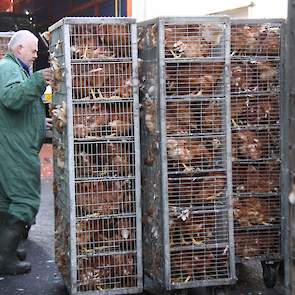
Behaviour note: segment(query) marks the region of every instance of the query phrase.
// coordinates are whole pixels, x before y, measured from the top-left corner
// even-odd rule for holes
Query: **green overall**
[[[40,167],[39,152],[42,146],[45,133],[45,108],[40,96],[45,92],[46,84],[40,71],[36,72],[30,76],[23,68],[19,62],[13,55],[9,53],[0,61],[0,211],[5,211],[23,221],[30,224],[33,220],[38,211],[40,203]]]

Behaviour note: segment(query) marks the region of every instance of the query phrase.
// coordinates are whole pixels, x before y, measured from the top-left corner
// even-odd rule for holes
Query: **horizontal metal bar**
[[[0,32],[0,38],[4,37],[5,38],[9,38],[16,32],[12,31],[7,31],[9,32]]]
[[[106,143],[113,142],[112,139],[114,139],[114,136],[110,136],[106,135],[107,136],[96,136],[98,137],[92,136],[94,137],[76,138],[74,139],[74,143],[95,143],[93,142],[102,143]],[[122,141],[118,142],[121,143],[133,143],[134,141],[134,136],[116,136],[115,140],[121,139]]]
[[[196,250],[205,250],[220,249],[224,249],[228,247],[228,243],[211,243],[211,245],[209,240],[209,242],[205,241],[203,244],[197,245],[182,246],[174,247],[170,247],[170,251],[172,252],[177,251]]]
[[[280,57],[274,56],[262,56],[254,55],[256,56],[250,55],[252,56],[240,55],[231,55],[231,60],[232,62],[245,61],[253,62],[254,61],[271,61],[278,62],[280,61]]]
[[[132,64],[132,58],[113,58],[107,57],[109,58],[96,58],[78,59],[71,59],[71,63],[72,65],[81,64],[85,65],[90,64],[88,65],[93,65],[93,63],[106,64],[111,64],[116,63],[114,64],[128,63]]]
[[[237,193],[233,192],[233,196],[240,197],[246,197],[250,195],[252,196],[263,197],[280,197],[281,194],[279,193],[270,192],[268,193],[255,192],[251,191],[253,192],[245,192],[239,193],[241,192]]]
[[[203,170],[198,170],[198,172],[203,173],[218,172],[224,172],[224,169],[201,169]],[[168,176],[173,175],[183,175],[186,174],[182,171],[172,171],[174,172],[168,171]]]
[[[242,97],[263,97],[268,96],[266,97],[273,96],[279,96],[280,94],[280,92],[277,92],[274,91],[270,92],[253,92],[237,93],[231,93],[231,98]]]
[[[88,220],[86,221],[93,220],[106,220],[113,219],[128,218],[132,218],[136,217],[136,213],[121,213],[119,214],[111,214],[98,216],[94,216],[93,214],[86,215],[79,217],[77,215],[77,221],[81,221]]]
[[[260,230],[271,229],[280,229],[280,225],[274,225],[268,224],[270,225],[257,225],[247,226],[249,227],[243,226],[235,227],[235,232],[240,232],[238,233],[246,231],[249,232]]]
[[[76,177],[75,179],[76,183],[78,181],[84,181],[88,180],[87,181],[95,180],[102,181],[100,180],[106,181],[110,181],[115,180],[119,181],[120,180],[133,180],[136,178],[134,177],[130,176],[126,176],[122,177],[124,176],[119,177],[121,176],[113,177],[106,176],[102,177],[92,177],[82,178]]]
[[[106,252],[108,251],[102,252],[98,252],[94,254],[83,254],[77,255],[77,259],[84,258],[95,257],[99,257],[115,255],[121,254],[119,255],[130,254],[136,254],[137,252],[137,250],[130,250],[128,251],[114,251]]]
[[[263,25],[268,24],[281,24],[285,22],[286,20],[282,18],[273,18],[275,19],[269,18],[262,18],[260,19],[232,19],[231,22],[232,25],[243,24],[259,24]]]
[[[203,280],[190,282],[182,283],[172,284],[169,286],[171,290],[176,289],[186,289],[198,287],[205,287],[216,286],[231,285],[236,283],[237,279],[235,278],[230,278],[228,279],[217,279]]]
[[[103,291],[104,290],[98,291],[99,290],[93,291],[86,291],[78,292],[75,294],[80,295],[114,295],[133,294],[137,294],[142,292],[142,290],[141,288],[133,287],[130,287],[126,288],[117,288],[112,290],[110,289]]]
[[[73,105],[81,104],[86,103],[120,103],[124,102],[129,103],[127,102],[131,103],[133,102],[133,98],[126,98],[122,99],[116,98],[108,98],[100,99],[102,98],[93,99],[87,98],[89,99],[73,99],[72,102]]]
[[[179,63],[208,63],[221,62],[225,62],[225,57],[198,57],[200,58],[188,59],[190,58],[184,59],[186,58],[165,58],[165,63],[167,64],[174,63],[172,64]]]
[[[75,142],[74,145],[78,145],[93,144],[100,144],[117,143],[132,143],[135,141],[133,140],[128,138],[120,137],[109,137],[109,138],[105,140],[106,139],[98,140],[96,139],[79,142]]]
[[[230,18],[226,16],[199,16],[189,17],[191,16],[185,17],[172,17],[168,16],[170,17],[159,17],[159,19],[163,20],[164,24],[169,24],[173,23],[178,24],[185,24],[185,25],[191,22],[192,22],[195,24],[206,22],[207,23],[214,23],[229,22]]]
[[[66,24],[70,25],[77,24],[128,24],[134,24],[136,23],[136,19],[132,18],[122,17],[65,17],[49,27],[49,31],[53,31]]]
[[[205,135],[199,136],[191,136],[187,134],[182,135],[181,138],[183,139],[192,140],[201,138],[204,139],[220,139],[225,138],[225,134],[223,133],[214,133],[214,136],[213,136],[209,133],[202,133]],[[180,136],[168,135],[167,134],[167,138],[172,139],[174,138],[179,139]]]
[[[209,102],[225,102],[226,98],[221,96],[212,97],[201,96],[191,95],[193,96],[186,95],[184,96],[170,96],[166,98],[166,101],[169,102],[198,102],[202,101]]]
[[[215,16],[198,16],[194,17],[159,17],[140,22],[138,24],[139,27],[156,24],[161,20],[164,24],[168,24],[173,23],[178,25],[181,24],[187,25],[189,23],[194,23],[194,24],[206,22],[207,23],[214,23],[229,22],[229,17],[223,16],[219,17]]]
[[[232,131],[238,131],[246,129],[246,130],[259,131],[263,130],[272,131],[279,131],[280,129],[280,124],[275,124],[277,125],[246,125],[244,126],[242,125],[238,127],[232,127]]]
[[[270,158],[262,158],[257,160],[245,159],[236,159],[232,162],[235,163],[247,163],[251,164],[255,163],[259,164],[257,163],[262,163],[272,161],[278,161],[278,163],[280,162],[280,158],[272,157],[268,157]]]

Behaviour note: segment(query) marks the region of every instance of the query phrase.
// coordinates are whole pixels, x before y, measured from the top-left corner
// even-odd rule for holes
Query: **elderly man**
[[[17,274],[29,272],[31,268],[30,263],[19,260],[16,254],[19,243],[26,226],[32,223],[38,211],[40,202],[40,169],[39,152],[43,142],[45,131],[45,110],[41,97],[45,90],[47,84],[53,80],[53,71],[49,68],[32,73],[33,62],[37,58],[38,48],[38,39],[31,32],[23,30],[15,33],[8,44],[9,51],[0,62],[0,188],[0,275],[7,274]]]

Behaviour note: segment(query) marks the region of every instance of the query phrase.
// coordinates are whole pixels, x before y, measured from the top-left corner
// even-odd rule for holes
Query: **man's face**
[[[18,46],[18,58],[20,58],[27,66],[32,67],[33,65],[34,60],[37,58],[38,50],[38,40],[32,39],[30,40],[28,40],[21,45]]]

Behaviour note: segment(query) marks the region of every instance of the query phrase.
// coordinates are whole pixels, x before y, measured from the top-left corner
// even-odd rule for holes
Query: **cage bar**
[[[55,72],[54,96],[52,110],[54,126],[53,132],[55,193],[56,229],[56,259],[70,294],[125,294],[140,293],[142,289],[142,265],[140,188],[139,109],[137,79],[137,60],[136,25],[134,19],[118,18],[77,18],[63,18],[51,27],[50,59]]]
[[[140,71],[140,98],[142,106],[141,138],[142,143],[143,207],[143,239],[145,288],[156,294],[169,290],[193,288],[203,286],[228,285],[235,281],[232,208],[231,201],[231,158],[229,157],[231,148],[229,106],[229,79],[223,77],[229,77],[229,22],[227,18],[203,17],[199,18],[160,18],[139,24],[139,56],[141,60]]]
[[[14,32],[0,32],[0,60],[5,55],[8,49],[8,43]]]

